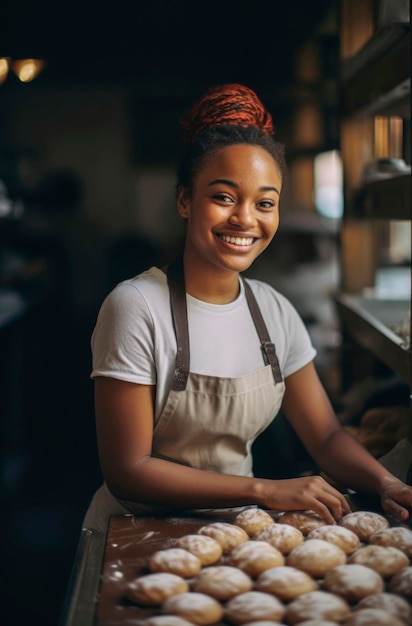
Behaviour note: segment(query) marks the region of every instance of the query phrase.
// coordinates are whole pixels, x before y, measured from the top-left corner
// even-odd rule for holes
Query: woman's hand
[[[264,480],[263,497],[263,504],[266,508],[283,511],[290,510],[312,510],[323,518],[329,524],[334,524],[341,519],[342,516],[351,512],[350,507],[344,496],[320,476],[311,476],[281,480]]]
[[[381,503],[382,507],[386,512],[400,521],[405,521],[410,517],[412,510],[412,488],[398,479],[393,477],[388,481],[386,482],[380,493]]]

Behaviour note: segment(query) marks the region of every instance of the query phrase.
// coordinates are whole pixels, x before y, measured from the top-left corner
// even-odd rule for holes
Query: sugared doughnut
[[[305,572],[286,565],[268,569],[262,572],[258,577],[255,584],[255,588],[260,591],[273,594],[283,601],[288,602],[301,595],[318,589],[318,583],[310,576]]]
[[[380,531],[371,536],[369,540],[369,543],[385,546],[391,546],[399,549],[406,554],[409,559],[412,559],[412,529],[400,526],[398,527],[391,527]]]
[[[267,620],[281,621],[285,613],[285,607],[275,596],[257,591],[251,591],[237,595],[226,603],[224,614],[226,619],[232,624],[245,624],[252,621]]]
[[[412,566],[408,566],[395,574],[392,578],[389,583],[389,590],[393,593],[397,594],[405,598],[411,602],[412,600]]]
[[[216,563],[222,555],[223,551],[221,545],[213,538],[206,535],[198,534],[187,534],[177,539],[174,547],[179,547],[187,550],[199,558],[203,567],[209,565]]]
[[[322,585],[325,590],[338,595],[344,598],[350,603],[358,601],[365,597],[382,592],[384,588],[384,582],[381,576],[374,570],[363,565],[357,564],[349,564],[345,563],[330,570],[325,574]]]
[[[189,587],[187,581],[178,575],[167,572],[160,572],[158,573],[151,573],[137,578],[130,582],[125,591],[127,597],[132,601],[138,604],[149,606],[156,606],[161,605],[164,600],[172,596],[181,594],[188,591]]]
[[[162,613],[175,615],[185,619],[196,625],[203,626],[208,626],[217,622],[223,617],[223,606],[216,600],[208,595],[196,592],[188,592],[173,596],[164,601],[161,608]]]
[[[249,539],[249,536],[246,531],[239,526],[226,522],[214,522],[201,527],[198,532],[199,534],[211,537],[217,541],[221,545],[223,552],[230,552],[233,548]]]
[[[241,544],[232,550],[227,557],[226,564],[239,568],[252,577],[257,577],[263,571],[272,567],[284,565],[285,559],[281,552],[266,542],[254,540],[249,540]]]
[[[370,537],[374,534],[389,527],[389,521],[381,515],[377,513],[369,511],[354,511],[340,518],[339,525],[340,525],[354,532],[359,538],[361,542],[365,542],[369,541]]]
[[[311,531],[307,536],[308,539],[321,539],[333,543],[342,549],[347,554],[353,553],[360,545],[360,540],[354,532],[342,526],[336,525],[325,525]]]
[[[376,608],[385,610],[392,615],[399,619],[407,625],[411,624],[412,620],[412,608],[409,602],[403,597],[387,592],[382,592],[366,597],[360,601],[356,607],[356,610],[366,608]]]
[[[348,563],[353,563],[365,565],[373,569],[377,572],[384,578],[389,578],[402,569],[409,565],[409,558],[400,550],[391,546],[385,546],[370,544],[365,546],[361,547],[348,557]]]
[[[239,513],[234,520],[234,524],[242,528],[247,533],[249,537],[255,537],[260,532],[274,523],[274,519],[268,512],[263,509],[253,507],[244,510]]]
[[[316,620],[328,620],[335,621],[339,623],[344,621],[350,614],[350,608],[348,604],[344,599],[329,592],[318,590],[300,596],[287,605],[286,613],[287,623],[293,625],[309,619]]]
[[[301,511],[294,510],[296,511],[287,511],[280,516],[277,521],[279,523],[288,524],[297,528],[305,535],[314,529],[327,524],[327,522],[320,516],[313,511],[309,510]]]
[[[286,558],[286,564],[306,572],[306,573],[315,578],[321,578],[331,569],[346,562],[346,556],[344,551],[333,543],[319,539],[307,539],[302,543],[294,548]]]
[[[200,571],[202,564],[199,558],[187,550],[175,547],[156,551],[148,558],[148,567],[151,572],[168,572],[176,574],[186,578],[197,575]]]
[[[302,532],[297,528],[287,524],[273,523],[273,524],[259,533],[255,538],[257,540],[266,541],[279,550],[282,554],[286,555],[290,553],[293,548],[303,542],[304,536]]]
[[[221,601],[225,601],[236,595],[251,590],[253,585],[252,579],[241,569],[226,565],[216,565],[204,568],[193,580],[191,587],[194,591],[207,594]]]

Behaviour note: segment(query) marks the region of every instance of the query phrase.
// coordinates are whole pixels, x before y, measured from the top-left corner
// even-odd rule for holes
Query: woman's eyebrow
[[[212,186],[216,184],[225,184],[234,188],[238,188],[239,184],[229,179],[216,179],[209,182],[207,186]],[[274,186],[261,186],[263,187],[259,187],[259,191],[272,191],[280,195],[280,191]]]

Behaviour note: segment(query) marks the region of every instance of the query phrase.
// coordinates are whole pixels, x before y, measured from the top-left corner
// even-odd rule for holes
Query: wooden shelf
[[[338,294],[335,299],[343,330],[351,336],[357,343],[371,352],[409,384],[411,379],[411,347],[405,345],[405,340],[394,332],[392,328],[403,321],[410,312],[410,299],[402,300],[398,299],[390,300],[367,298],[345,294]]]
[[[375,34],[355,56],[343,62],[341,68],[341,88],[342,116],[349,116],[360,115],[368,113],[383,114],[390,108],[392,115],[396,113],[405,117],[410,117],[409,97],[410,93],[410,31],[409,24],[395,24],[379,30]]]
[[[356,208],[356,214],[364,218],[392,220],[411,220],[411,174],[409,173],[377,181],[369,182],[363,186],[359,204]]]

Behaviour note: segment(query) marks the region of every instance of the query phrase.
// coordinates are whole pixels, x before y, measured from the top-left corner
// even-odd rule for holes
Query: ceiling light
[[[1,84],[6,80],[8,73],[9,69],[10,59],[7,57],[0,57],[0,84]]]
[[[25,59],[14,60],[12,63],[12,68],[15,73],[21,82],[29,82],[36,78],[43,68],[45,63],[44,60],[38,59],[29,58]]]

